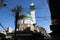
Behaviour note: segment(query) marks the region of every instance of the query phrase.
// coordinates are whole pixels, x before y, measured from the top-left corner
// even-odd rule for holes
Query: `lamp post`
[[[14,39],[15,40],[16,40],[16,32],[17,26],[17,22],[19,18],[19,11],[21,13],[22,12],[22,8],[20,4],[20,6],[17,5],[16,7],[11,10],[14,12],[15,12],[15,31],[14,36],[15,34]]]

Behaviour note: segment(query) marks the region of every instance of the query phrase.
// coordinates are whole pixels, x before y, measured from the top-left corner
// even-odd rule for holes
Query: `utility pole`
[[[15,12],[15,31],[14,36],[14,40],[16,40],[16,32],[17,26],[17,22],[19,18],[19,13],[23,12],[22,11],[22,9],[21,5],[19,6],[18,4],[16,7],[11,10],[14,12]]]

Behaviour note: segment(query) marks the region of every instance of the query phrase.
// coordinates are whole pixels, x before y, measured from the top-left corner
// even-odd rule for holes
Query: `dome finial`
[[[31,3],[31,6],[34,6],[34,3]]]

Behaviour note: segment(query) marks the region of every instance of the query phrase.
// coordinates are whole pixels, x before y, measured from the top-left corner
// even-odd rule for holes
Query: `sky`
[[[13,28],[13,31],[15,27],[14,24],[15,20],[14,15],[15,13],[11,11],[12,9],[12,8],[16,7],[17,4],[22,6],[23,10],[21,14],[25,14],[26,13],[30,14],[30,9],[29,8],[31,3],[34,3],[35,5],[36,10],[35,8],[36,12],[35,15],[36,13],[36,21],[37,25],[45,28],[47,32],[51,32],[50,31],[51,20],[50,15],[51,17],[50,12],[47,0],[11,0],[7,1],[9,0],[4,0],[5,3],[7,3],[7,6],[3,7],[0,7],[0,22],[4,27],[5,28],[9,27]],[[0,30],[3,30],[2,26],[1,28],[0,26]],[[40,18],[37,18],[38,17]]]

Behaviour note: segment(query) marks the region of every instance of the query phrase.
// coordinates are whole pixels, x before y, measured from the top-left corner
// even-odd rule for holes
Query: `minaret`
[[[31,3],[30,7],[30,11],[33,23],[34,25],[36,23],[35,16],[35,10],[36,12],[35,8],[34,3]]]

